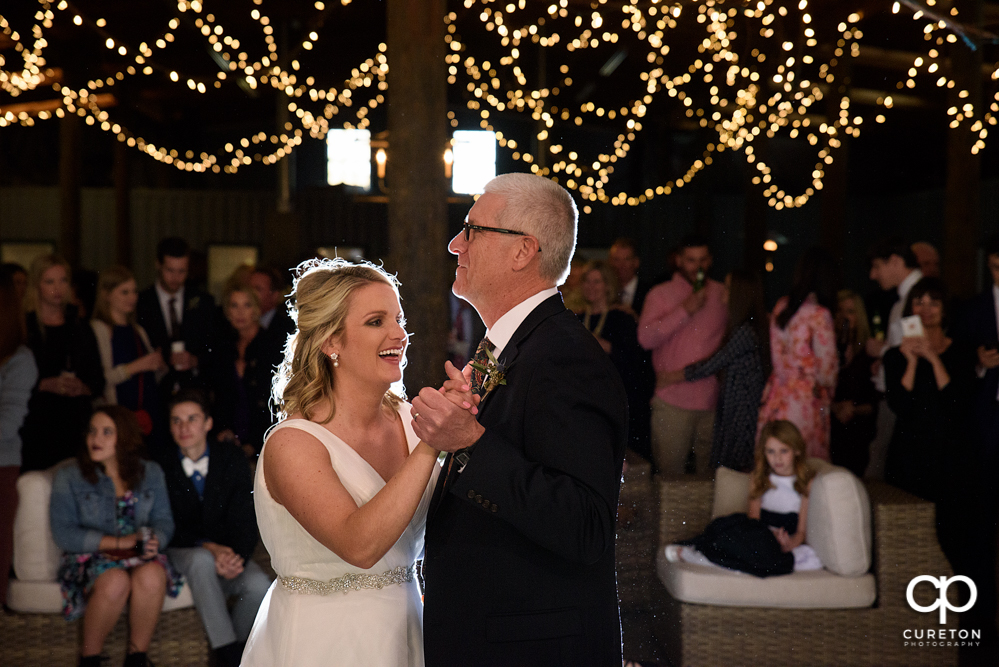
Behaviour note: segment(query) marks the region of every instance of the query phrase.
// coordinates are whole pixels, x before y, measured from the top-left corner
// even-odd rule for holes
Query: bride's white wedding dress
[[[397,542],[373,568],[366,570],[350,565],[314,539],[268,491],[264,477],[264,455],[259,456],[254,485],[254,501],[260,533],[278,577],[263,600],[243,654],[242,667],[377,666],[420,667],[424,664],[422,630],[422,601],[412,565],[423,553],[426,513],[440,469],[436,467],[412,521]],[[352,448],[318,424],[300,419],[285,420],[274,429],[296,428],[315,436],[328,450],[335,473],[359,507],[370,500],[385,486],[385,480]],[[410,453],[420,441],[412,429],[408,404],[399,406]]]

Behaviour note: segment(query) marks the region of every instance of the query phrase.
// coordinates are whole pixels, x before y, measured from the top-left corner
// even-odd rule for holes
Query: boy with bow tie
[[[167,551],[168,556],[187,580],[219,666],[237,665],[260,603],[270,584],[270,579],[251,558],[258,539],[252,496],[252,480],[249,467],[241,451],[231,444],[218,442],[209,445],[207,438],[213,424],[204,395],[194,390],[183,390],[172,399],[169,406],[170,431],[176,446],[163,454],[160,462],[166,475],[176,531]],[[227,608],[227,598],[237,597],[231,611]]]

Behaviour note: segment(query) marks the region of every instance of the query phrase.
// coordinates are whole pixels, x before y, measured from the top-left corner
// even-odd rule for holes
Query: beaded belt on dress
[[[352,590],[371,589],[380,589],[386,586],[406,583],[414,581],[416,565],[407,566],[400,566],[379,574],[350,573],[327,581],[321,581],[313,579],[292,576],[288,577],[279,577],[279,581],[287,590],[297,593],[320,595],[328,595],[338,592],[346,593]]]

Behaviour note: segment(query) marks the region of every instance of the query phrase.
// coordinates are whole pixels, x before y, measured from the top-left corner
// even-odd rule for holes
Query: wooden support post
[[[60,122],[60,236],[57,251],[74,267],[78,267],[80,256],[81,228],[81,150],[80,145],[81,123],[80,118],[72,114],[67,114]]]
[[[388,0],[387,20],[390,95],[388,115],[389,137],[387,184],[388,188],[389,252],[388,269],[400,277],[409,330],[415,334],[406,374],[406,384],[412,396],[425,386],[439,387],[445,377],[443,366],[446,356],[449,321],[448,296],[456,263],[448,256],[447,209],[448,186],[444,174],[443,156],[447,139],[444,21],[445,0]]]
[[[116,263],[126,267],[132,265],[132,243],[130,209],[129,157],[126,143],[115,140],[113,151],[113,176],[115,199],[115,231]]]
[[[952,71],[956,85],[948,92],[948,105],[963,110],[967,103],[975,106],[974,120],[965,120],[957,129],[947,129],[947,165],[942,262],[942,277],[954,295],[965,297],[973,293],[976,285],[977,245],[981,236],[980,201],[981,179],[981,165],[979,156],[972,153],[972,147],[977,139],[977,133],[969,130],[972,123],[983,118],[986,108],[983,102],[981,73],[983,58],[981,49],[972,50],[959,40],[951,48]],[[961,0],[955,4],[967,25],[982,26],[983,0]],[[966,91],[967,95],[963,97],[961,91]]]

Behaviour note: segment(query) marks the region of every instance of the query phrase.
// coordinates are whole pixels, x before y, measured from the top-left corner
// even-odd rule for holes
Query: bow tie
[[[185,474],[189,477],[193,476],[197,471],[203,478],[207,477],[209,465],[209,459],[207,456],[203,456],[197,461],[193,461],[185,456],[180,460]]]

